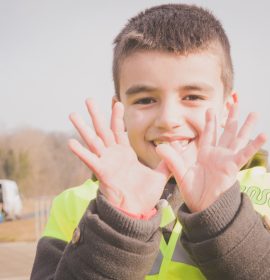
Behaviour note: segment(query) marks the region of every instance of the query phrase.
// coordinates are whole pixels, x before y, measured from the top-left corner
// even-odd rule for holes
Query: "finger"
[[[171,172],[172,172],[176,179],[181,181],[186,171],[185,163],[184,162],[181,156],[175,152],[175,150],[168,144],[161,144],[156,147],[156,151],[157,153],[165,163]]]
[[[186,146],[185,144],[184,146],[178,141],[172,141],[174,142],[170,142],[170,145],[179,156],[181,156],[182,161],[185,163],[185,167],[187,168],[193,165],[197,161],[198,151],[196,146],[194,143],[190,143]]]
[[[75,113],[71,113],[69,117],[72,123],[89,149],[92,152],[99,156],[101,155],[101,154],[104,149],[104,145],[100,138],[95,134],[93,130],[89,127],[79,115]]]
[[[120,144],[129,145],[129,140],[127,134],[125,130],[124,119],[123,121],[124,115],[124,107],[122,103],[120,102],[116,102],[113,107],[112,111],[111,126],[112,131],[113,131],[116,142],[116,143]]]
[[[231,122],[227,124],[226,125],[222,134],[219,140],[219,146],[222,147],[229,148],[232,142],[235,140],[238,127],[238,123],[237,120],[231,120]]]
[[[80,160],[84,162],[89,169],[93,171],[94,175],[95,174],[98,178],[100,173],[99,163],[99,159],[96,155],[92,153],[87,149],[82,146],[78,141],[74,139],[70,139],[68,143],[68,145],[71,150]]]
[[[236,137],[235,140],[231,143],[230,148],[234,150],[235,151],[242,149],[249,142],[250,134],[257,121],[258,117],[259,116],[255,113],[253,112],[249,114],[241,128]]]
[[[252,158],[256,153],[262,146],[266,141],[267,139],[266,135],[264,133],[260,133],[255,139],[250,141],[245,148],[241,149],[235,156],[235,162],[239,168],[240,168],[246,164],[250,158]]]
[[[177,151],[177,152],[181,154],[184,150],[183,147],[179,142],[180,141],[174,141],[169,144]]]
[[[237,119],[238,113],[238,105],[239,104],[235,103],[231,105],[229,110],[228,119]]]
[[[228,148],[232,142],[234,140],[235,140],[238,127],[237,116],[238,107],[237,104],[233,104],[230,108],[227,120],[225,125],[224,130],[219,140],[219,146]]]
[[[106,125],[105,119],[103,117],[101,113],[97,108],[93,101],[91,99],[87,99],[86,101],[86,105],[89,113],[91,117],[96,134],[99,136],[107,147],[112,145],[115,144],[115,141],[113,133],[110,128]]]
[[[212,145],[215,145],[216,139],[216,120],[215,115],[213,109],[209,109],[206,111],[205,118],[206,121],[204,129],[200,138],[199,145],[201,147]]]

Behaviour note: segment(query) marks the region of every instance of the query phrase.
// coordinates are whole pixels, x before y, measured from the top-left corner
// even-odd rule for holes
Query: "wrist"
[[[150,219],[146,220],[135,219],[131,218],[121,211],[120,211],[110,203],[103,194],[99,192],[95,201],[96,208],[95,213],[98,213],[99,218],[106,224],[115,230],[119,233],[127,236],[141,240],[149,240],[149,236],[152,236],[153,232],[157,230],[160,224],[161,215],[161,211],[157,209],[157,213]]]
[[[110,190],[110,191],[107,196],[103,194],[111,205],[122,212],[131,217],[139,219],[147,219],[147,217],[151,216],[153,212],[151,212],[155,209],[154,207],[150,209],[149,208],[145,209],[143,209],[137,202],[136,204],[136,199],[132,198],[132,200],[127,201],[123,194],[114,190]]]
[[[138,203],[137,204],[138,199],[131,197],[131,199],[127,199],[121,191],[110,188],[110,189],[106,188],[106,192],[102,192],[103,187],[100,184],[100,190],[101,192],[110,204],[115,208],[128,216],[137,219],[141,219],[146,220],[152,217],[156,212],[155,205],[144,207]]]
[[[123,209],[122,208],[118,206],[114,206],[115,208],[123,213],[128,216],[135,219],[143,220],[147,220],[154,216],[157,212],[156,208],[154,208],[148,212],[143,214],[141,214],[129,212],[127,210]]]

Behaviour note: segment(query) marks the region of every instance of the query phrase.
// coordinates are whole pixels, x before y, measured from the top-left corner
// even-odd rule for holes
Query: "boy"
[[[221,24],[207,11],[195,6],[176,4],[153,7],[131,19],[115,40],[113,71],[115,90],[110,129],[105,123],[92,100],[87,100],[86,104],[94,126],[94,131],[75,113],[69,117],[86,144],[86,149],[76,140],[69,141],[70,148],[96,175],[98,182],[88,181],[82,186],[65,191],[55,199],[44,235],[39,242],[31,279],[268,279],[270,274],[270,236],[260,217],[253,209],[248,197],[240,193],[237,177],[238,171],[258,150],[266,140],[265,134],[260,134],[253,140],[249,140],[250,131],[256,120],[256,115],[251,113],[238,131],[236,118],[237,110],[237,95],[232,91],[233,74],[229,43]],[[224,130],[220,137],[216,138],[216,129],[223,125]],[[260,241],[255,242],[259,235]]]

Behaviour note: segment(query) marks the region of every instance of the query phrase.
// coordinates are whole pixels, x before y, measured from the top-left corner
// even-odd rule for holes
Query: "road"
[[[32,242],[14,242],[10,243],[0,243],[0,280],[29,280],[35,254],[36,247],[36,243]]]

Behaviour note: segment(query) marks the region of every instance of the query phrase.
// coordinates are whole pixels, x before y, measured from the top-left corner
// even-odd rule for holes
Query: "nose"
[[[183,120],[183,113],[179,104],[176,100],[170,100],[160,105],[160,107],[157,116],[155,120],[155,126],[160,129],[163,129],[168,130],[176,128],[182,126]]]

